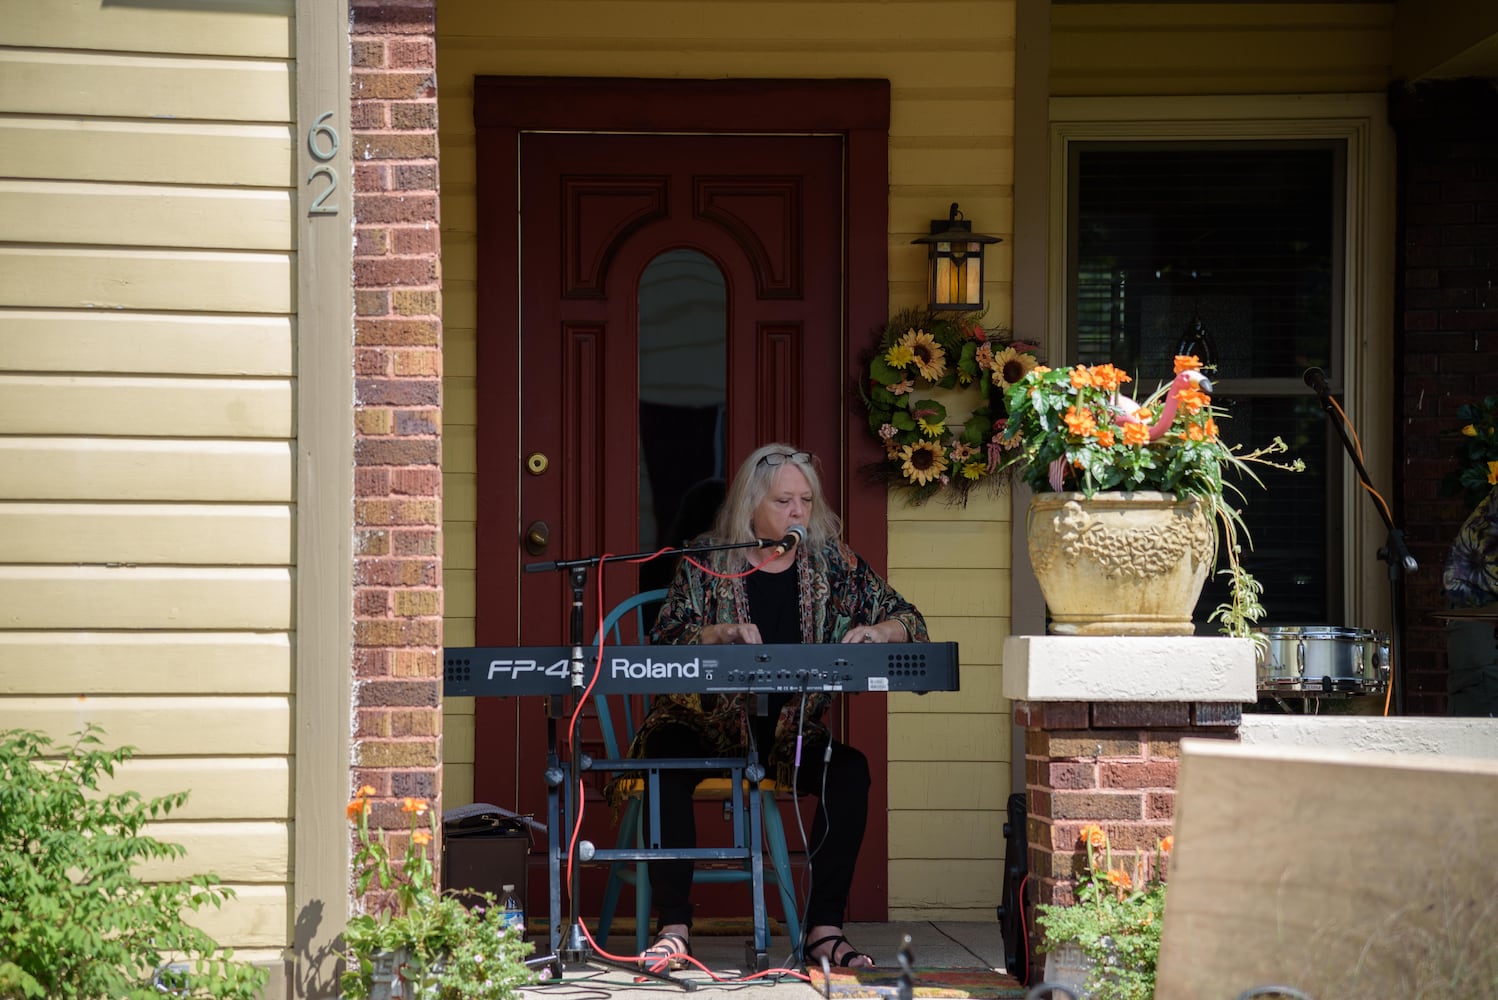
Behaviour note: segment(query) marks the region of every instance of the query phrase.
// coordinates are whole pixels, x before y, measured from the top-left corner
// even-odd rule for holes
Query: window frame
[[[1073,258],[1070,211],[1076,199],[1068,187],[1073,144],[1221,140],[1334,140],[1345,144],[1346,158],[1343,222],[1343,293],[1339,357],[1334,361],[1331,386],[1362,442],[1364,463],[1377,490],[1392,503],[1393,388],[1394,147],[1383,94],[1188,97],[1052,98],[1049,103],[1046,351],[1049,358],[1066,360],[1070,347],[1069,261]],[[1343,620],[1332,624],[1389,631],[1393,612],[1386,567],[1376,556],[1388,537],[1384,522],[1344,455],[1340,496],[1331,506],[1344,528],[1340,538],[1328,538],[1329,547],[1341,550]]]

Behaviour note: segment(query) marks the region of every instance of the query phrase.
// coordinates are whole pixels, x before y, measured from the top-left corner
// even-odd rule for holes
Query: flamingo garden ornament
[[[1174,421],[1180,402],[1180,395],[1183,389],[1190,386],[1207,393],[1213,392],[1212,383],[1198,370],[1188,369],[1177,373],[1167,389],[1158,418],[1149,426],[1148,437],[1151,441],[1158,440],[1168,429]],[[1115,394],[1114,405],[1117,412],[1115,423],[1122,428],[1129,423],[1142,423],[1137,414],[1141,409],[1138,403],[1129,397]]]

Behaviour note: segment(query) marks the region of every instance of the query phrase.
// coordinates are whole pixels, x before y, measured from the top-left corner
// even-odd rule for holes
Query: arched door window
[[[716,262],[696,250],[674,249],[656,256],[643,271],[638,290],[640,546],[642,550],[677,544],[707,528],[722,496],[721,484],[725,474],[727,334],[726,282]],[[641,589],[666,585],[652,578],[653,562],[641,568]],[[660,560],[668,568],[675,560]]]

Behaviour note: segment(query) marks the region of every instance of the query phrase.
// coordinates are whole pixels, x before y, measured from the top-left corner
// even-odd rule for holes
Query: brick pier
[[[1131,868],[1135,854],[1153,854],[1158,840],[1171,833],[1180,742],[1184,736],[1237,740],[1243,704],[1257,700],[1252,640],[1209,637],[1121,637],[1021,636],[1009,638],[1004,649],[1004,694],[1014,701],[1014,724],[1025,728],[1027,824],[1029,880],[1026,887],[1026,925],[1032,928],[1035,903],[1069,904],[1086,857],[1079,833],[1086,824],[1097,823],[1108,832],[1116,863]],[[1031,931],[1031,961],[1040,966],[1037,935]]]

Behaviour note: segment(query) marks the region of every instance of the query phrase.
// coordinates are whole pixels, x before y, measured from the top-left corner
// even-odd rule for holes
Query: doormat
[[[951,968],[913,967],[911,996],[919,998],[969,998],[973,1000],[1020,1000],[1026,996],[1026,987],[1012,976],[986,968]],[[830,985],[824,981],[822,970],[815,966],[809,969],[811,984],[821,995],[836,998],[897,998],[901,993],[901,972],[896,968],[832,969]]]

